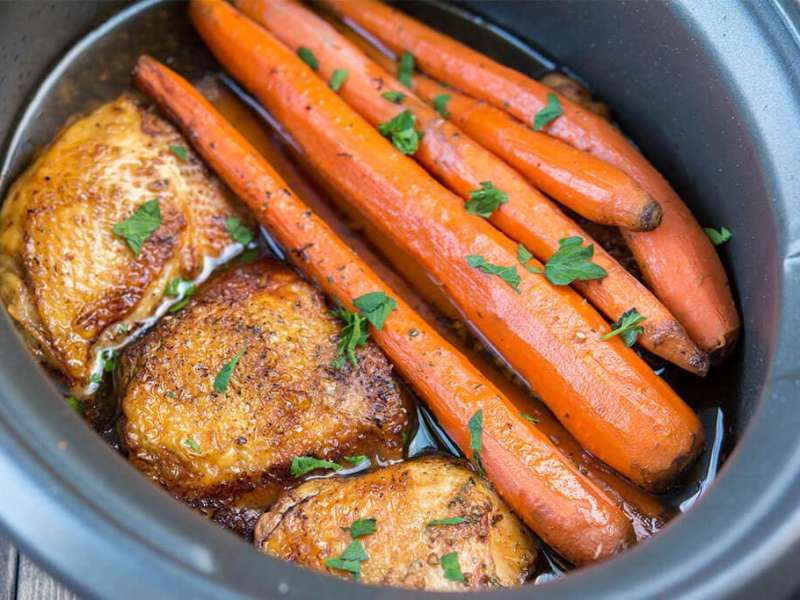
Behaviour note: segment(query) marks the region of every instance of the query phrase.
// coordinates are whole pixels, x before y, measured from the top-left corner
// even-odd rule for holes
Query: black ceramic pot
[[[555,583],[492,593],[496,598],[568,598],[783,597],[800,585],[800,338],[800,7],[791,0],[659,2],[602,0],[591,2],[468,2],[466,7],[531,42],[589,82],[619,112],[621,124],[685,198],[703,223],[727,225],[736,237],[723,251],[745,321],[739,354],[724,372],[727,386],[707,388],[705,394],[723,393],[736,444],[717,481],[697,504],[654,539],[604,564],[578,571]],[[264,557],[227,532],[209,524],[139,476],[58,398],[56,388],[28,354],[4,312],[0,317],[0,524],[19,544],[76,589],[88,595],[109,598],[243,598],[258,597],[407,599],[425,594],[359,586]],[[143,51],[172,56],[177,65],[198,66],[197,47],[182,43],[193,35],[180,5],[94,1],[0,3],[0,197],[37,144],[45,143],[78,102],[86,106],[117,94],[137,53]],[[442,8],[410,4],[408,11],[435,19]],[[533,68],[522,59],[519,68]]]

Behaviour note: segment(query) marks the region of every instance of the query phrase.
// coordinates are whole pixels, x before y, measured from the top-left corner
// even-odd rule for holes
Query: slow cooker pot
[[[723,224],[734,232],[735,242],[722,250],[744,317],[744,334],[733,362],[722,372],[726,384],[704,392],[723,394],[736,446],[715,483],[695,506],[653,539],[615,559],[544,585],[469,595],[473,598],[564,598],[587,597],[640,598],[786,596],[800,584],[800,384],[800,153],[800,6],[790,1],[582,2],[483,2],[474,0],[461,6],[546,50],[539,61],[555,60],[591,83],[594,90],[617,110],[621,124],[691,205],[702,224]],[[0,525],[14,540],[76,590],[89,596],[123,598],[419,598],[423,593],[355,585],[260,555],[229,533],[204,521],[137,474],[60,400],[56,388],[26,350],[6,315],[0,316]],[[127,68],[126,57],[165,42],[147,29],[130,25],[144,14],[180,14],[183,8],[150,0],[136,4],[98,1],[0,3],[0,197],[38,144],[46,142],[67,115],[58,112],[60,95],[110,92],[99,73]],[[413,3],[405,8],[423,18],[439,19],[442,7]],[[478,29],[457,34],[480,37]],[[175,29],[190,27],[178,20]]]

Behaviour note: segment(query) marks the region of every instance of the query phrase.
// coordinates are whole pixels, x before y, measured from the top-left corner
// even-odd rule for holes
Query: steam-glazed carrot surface
[[[543,277],[514,268],[517,259],[513,243],[480,218],[464,214],[460,199],[446,191],[352,111],[300,59],[260,28],[223,2],[193,2],[191,16],[198,31],[225,68],[260,99],[307,154],[312,165],[433,275],[472,323],[530,384],[585,448],[639,484],[656,490],[668,486],[701,449],[703,436],[697,417],[650,368],[618,339],[602,340],[609,328],[598,314],[569,288],[551,286]],[[513,270],[514,279],[506,279],[486,272],[501,267]]]
[[[382,68],[364,56],[354,44],[309,10],[290,0],[238,0],[236,6],[262,24],[291,49],[308,48],[318,61],[318,74],[327,82],[337,70],[346,69],[348,74],[345,84],[338,90],[339,95],[375,126],[389,121],[405,110],[410,110],[416,118],[416,125],[423,135],[414,157],[453,191],[468,201],[484,182],[490,182],[494,188],[505,194],[506,202],[497,206],[490,214],[492,223],[514,240],[520,242],[542,261],[549,259],[559,248],[559,239],[577,236],[592,244],[589,236],[511,168],[419,101],[414,95]],[[600,246],[595,244],[595,262],[609,274],[601,279],[574,282],[575,287],[612,321],[617,321],[634,306],[647,319],[641,323],[644,331],[637,341],[647,349],[696,374],[704,375],[709,367],[706,355],[697,348],[677,321],[655,297]],[[455,92],[435,85],[420,87],[415,76],[411,84],[429,101],[444,97],[448,99],[442,112],[456,120],[471,113],[460,108],[464,104],[474,102]],[[393,93],[403,93],[404,98],[386,99]]]
[[[489,381],[409,307],[318,218],[291,191],[260,155],[205,99],[184,80],[153,59],[142,57],[136,66],[135,79],[139,87],[159,104],[184,130],[196,148],[292,256],[296,265],[328,294],[352,310],[357,297],[380,291],[395,299],[395,306],[380,327],[373,327],[372,334],[393,363],[419,393],[457,444],[482,465],[498,490],[527,524],[571,561],[580,564],[610,555],[626,546],[634,537],[629,521],[604,494],[577,471],[535,426],[525,422],[506,398]],[[482,411],[480,455],[473,449],[475,430],[467,425],[478,411]],[[194,14],[214,8],[214,3],[193,4]]]
[[[558,99],[561,113],[544,127],[545,132],[575,147],[587,151],[624,171],[640,184],[661,206],[663,213],[661,225],[655,231],[644,233],[622,232],[649,286],[684,326],[700,348],[708,352],[724,353],[735,341],[739,333],[740,321],[723,267],[712,245],[689,210],[669,184],[620,132],[603,118],[555,93],[549,88],[432,29],[377,0],[350,2],[346,0],[321,0],[324,4],[357,23],[394,51],[411,53],[420,67],[434,77],[512,114],[526,124],[534,125],[538,114],[547,107],[551,94]]]

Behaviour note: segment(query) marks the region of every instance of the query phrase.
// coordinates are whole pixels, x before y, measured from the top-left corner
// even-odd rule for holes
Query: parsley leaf
[[[457,552],[451,552],[441,557],[441,565],[445,578],[451,581],[460,582],[464,582],[465,579],[460,567],[458,556]]]
[[[370,460],[366,455],[356,455],[354,456],[348,456],[344,457],[344,460],[354,465],[359,465]]]
[[[80,400],[76,396],[72,395],[68,395],[65,399],[72,410],[79,414],[82,414],[82,405]]]
[[[619,320],[612,325],[612,331],[602,336],[602,340],[607,340],[615,336],[619,335],[627,347],[633,346],[639,336],[644,332],[643,327],[638,325],[647,318],[638,312],[636,308],[633,308],[623,313]]]
[[[412,86],[412,79],[415,62],[413,55],[408,52],[404,52],[401,57],[398,65],[397,78],[404,86],[410,89]]]
[[[94,373],[90,375],[89,379],[89,383],[92,384],[97,384],[101,383],[103,379],[103,375],[100,373]]]
[[[559,248],[548,260],[545,265],[545,273],[548,280],[555,285],[567,285],[576,280],[586,280],[599,279],[607,276],[607,272],[601,267],[591,262],[594,251],[592,243],[585,247],[581,247],[583,239],[577,236],[559,239]]]
[[[215,378],[213,385],[214,391],[219,394],[226,392],[231,377],[240,359],[246,350],[248,346],[246,343],[234,356],[231,360],[222,367]]]
[[[417,151],[421,135],[415,128],[416,118],[409,110],[405,110],[387,122],[381,123],[378,127],[379,132],[385,137],[389,138],[397,149],[407,155],[413,154]]]
[[[329,82],[329,86],[334,92],[338,92],[347,79],[348,77],[348,73],[347,69],[335,69],[331,75]]]
[[[196,453],[198,453],[202,450],[199,444],[191,435],[183,441],[183,445],[191,450]]]
[[[133,252],[137,255],[140,253],[142,246],[149,237],[159,228],[162,222],[159,199],[153,199],[142,204],[129,218],[114,225],[112,231],[118,236],[124,239]]]
[[[254,248],[249,248],[242,252],[239,258],[240,261],[246,263],[251,263],[256,261],[261,255],[261,250],[257,247],[252,247]]]
[[[481,474],[484,474],[483,466],[481,461],[480,454],[482,450],[483,416],[483,410],[479,409],[468,421],[468,427],[470,434],[470,447],[474,461],[478,467]]]
[[[255,236],[252,230],[243,224],[241,222],[236,216],[227,217],[226,224],[226,228],[230,236],[234,241],[246,246],[252,242]]]
[[[710,240],[714,246],[718,246],[726,242],[731,239],[732,233],[727,228],[723,226],[719,231],[713,228],[704,228],[704,232]]]
[[[558,97],[553,93],[548,93],[546,106],[536,113],[534,120],[533,128],[535,131],[539,131],[562,114],[562,109]]]
[[[374,518],[358,519],[352,523],[349,529],[352,538],[355,539],[374,533],[376,530],[376,519]]]
[[[483,272],[489,274],[497,275],[518,293],[520,293],[519,287],[521,279],[514,266],[502,266],[496,265],[486,262],[482,256],[478,255],[469,255],[465,258],[470,267],[477,268]]]
[[[346,571],[352,573],[357,582],[360,578],[360,563],[369,559],[360,541],[354,539],[339,557],[333,557],[326,560],[324,564],[328,567]]]
[[[437,113],[439,113],[443,118],[447,118],[451,115],[447,110],[447,105],[451,99],[451,94],[440,94],[435,96],[433,100],[433,106]]]
[[[317,59],[311,50],[305,47],[298,47],[297,54],[301,60],[307,64],[312,70],[317,71],[319,67],[318,61]]]
[[[116,349],[110,348],[106,348],[101,351],[100,357],[104,373],[105,372],[110,372],[114,371],[117,365],[118,361],[118,353]]]
[[[456,516],[458,517],[452,517],[437,519],[432,520],[427,523],[427,527],[444,526],[454,525],[466,522],[466,517]]]
[[[358,346],[366,345],[368,337],[368,332],[366,326],[367,319],[365,316],[352,312],[341,306],[331,311],[333,316],[342,320],[345,324],[340,333],[337,346],[337,356],[333,362],[333,367],[339,369],[343,367],[348,359],[354,366],[358,366],[358,362],[355,351]]]
[[[387,295],[382,291],[378,291],[365,294],[354,299],[353,304],[363,313],[366,318],[376,329],[381,330],[383,327],[386,319],[392,311],[396,308],[397,304],[395,300]]]
[[[523,267],[527,270],[532,273],[542,273],[541,269],[527,263],[533,258],[532,254],[523,244],[519,243],[517,247],[517,256],[518,260]]]
[[[535,424],[537,424],[540,422],[539,419],[526,413],[520,413],[520,416],[524,419]]]
[[[475,190],[470,193],[470,198],[465,205],[468,213],[474,215],[478,215],[487,219],[491,217],[492,213],[502,205],[508,202],[508,196],[506,192],[496,188],[492,182],[488,181],[480,182],[480,189]]]
[[[165,295],[174,298],[179,298],[179,301],[171,306],[168,311],[170,313],[176,313],[185,307],[188,303],[190,298],[196,293],[197,289],[193,282],[177,277],[171,280],[165,288]]]
[[[395,104],[401,104],[406,97],[404,93],[397,91],[389,91],[381,93],[381,96],[385,99]]]
[[[169,145],[169,151],[179,158],[182,161],[188,161],[188,151],[185,147],[176,145]]]
[[[293,458],[290,471],[292,476],[296,477],[307,474],[309,472],[318,469],[331,469],[335,471],[341,470],[342,466],[332,461],[318,459],[308,456],[297,456]]]

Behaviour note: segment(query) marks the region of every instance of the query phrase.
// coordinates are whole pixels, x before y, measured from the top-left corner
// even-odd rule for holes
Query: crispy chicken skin
[[[216,257],[235,248],[225,225],[228,217],[236,215],[245,220],[238,203],[194,155],[178,132],[168,123],[125,94],[68,125],[12,186],[0,212],[0,296],[39,358],[64,375],[69,386],[77,391],[87,385],[97,349],[120,341],[152,313],[163,300],[165,286],[173,277],[195,278],[203,271],[204,257]],[[112,233],[114,225],[130,217],[144,202],[159,198],[162,222],[136,256],[123,239]],[[185,161],[169,150],[171,145],[185,148],[188,157]]]
[[[315,479],[287,492],[259,519],[255,531],[255,545],[265,553],[344,577],[353,577],[347,573],[325,567],[325,560],[341,555],[352,539],[347,529],[356,519],[376,519],[376,532],[360,538],[369,559],[361,563],[361,581],[367,583],[446,591],[516,585],[525,581],[537,554],[535,544],[527,530],[489,486],[460,461],[439,456],[427,456],[386,467],[361,476]],[[463,583],[446,579],[440,562],[442,556],[455,551],[465,579]],[[428,526],[430,520],[464,516],[465,522],[456,525]]]
[[[124,420],[123,435],[130,459],[139,469],[189,503],[231,505],[258,487],[297,482],[289,473],[294,456],[311,456],[338,461],[349,455],[378,455],[387,460],[402,457],[402,433],[408,423],[409,408],[392,375],[390,365],[379,349],[372,343],[360,350],[358,367],[332,368],[341,325],[329,312],[320,293],[288,267],[264,259],[251,264],[237,263],[215,275],[180,313],[162,318],[156,326],[122,353],[119,380]],[[214,381],[221,369],[244,348],[225,392],[214,392]]]

